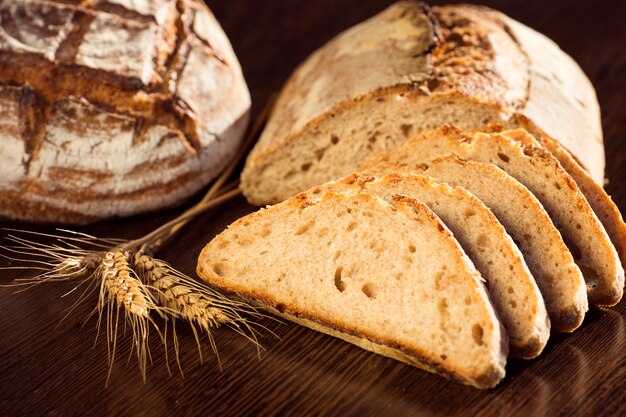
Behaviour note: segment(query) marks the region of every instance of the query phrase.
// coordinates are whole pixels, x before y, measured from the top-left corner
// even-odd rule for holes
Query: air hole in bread
[[[555,182],[554,185],[558,190],[561,190],[561,187],[559,183],[557,182]]]
[[[212,265],[212,266],[213,271],[216,275],[224,277],[226,269],[224,265],[220,263],[216,263]]]
[[[268,237],[271,233],[271,229],[264,229],[261,233],[261,237],[264,237],[262,238]]]
[[[308,162],[310,163],[305,163],[301,165],[301,171],[305,172],[309,170],[311,168],[312,164],[312,163]]]
[[[510,305],[514,310],[517,306],[517,302],[515,300],[512,300],[510,301]]]
[[[320,188],[316,188],[311,191],[311,194],[316,195],[320,194],[321,193],[321,189]]]
[[[294,175],[295,175],[296,172],[293,170],[288,171],[286,174],[285,174],[283,178],[285,179],[289,179],[290,178]]]
[[[373,214],[372,213],[368,211],[364,211],[363,213],[362,211],[362,215],[365,217],[373,217]]]
[[[220,242],[218,246],[219,249],[223,249],[227,247],[225,246],[228,246],[230,242],[227,240],[225,239],[221,241]]]
[[[447,314],[448,305],[446,297],[439,300],[438,308],[439,312],[442,316]]]
[[[336,269],[334,276],[334,282],[336,287],[340,292],[344,292],[346,288],[346,284],[342,279],[343,268],[344,267],[340,266]]]
[[[479,324],[474,324],[472,327],[472,336],[474,340],[475,343],[480,346],[483,344],[483,327]]]
[[[348,214],[352,213],[353,209],[352,211],[352,208],[347,208],[346,211]]]
[[[489,243],[489,239],[487,235],[485,234],[480,234],[477,239],[476,243],[479,248],[482,249],[486,248],[486,247]]]
[[[247,221],[245,221],[241,224],[245,227],[249,226],[250,224],[250,222],[246,220]]]
[[[323,227],[318,231],[317,236],[321,238],[328,234],[329,230],[327,227]]]
[[[346,229],[347,232],[353,231],[358,225],[358,223],[353,221],[349,223]]]
[[[505,162],[509,162],[510,158],[506,154],[502,153],[497,153],[498,157],[503,161]]]
[[[507,290],[507,291],[509,294],[513,294],[514,293],[514,289],[512,287],[508,287]]]
[[[312,220],[303,225],[298,229],[296,230],[295,235],[301,235],[309,231],[311,227],[316,223],[314,222],[316,221]]]
[[[374,286],[370,283],[365,283],[367,284],[363,285],[361,289],[364,294],[369,298],[372,299],[376,298],[375,290]]]
[[[514,270],[514,265],[510,264],[509,266],[509,270],[512,271]]]
[[[286,273],[284,272],[283,272],[278,276],[277,281],[278,282],[282,282],[282,280],[286,277]]]
[[[467,305],[471,305],[472,301],[470,296],[466,296],[464,300],[464,303]]]
[[[435,288],[437,291],[441,291],[443,288],[443,281],[442,283],[445,274],[444,271],[440,271],[436,274],[435,279]]]
[[[526,241],[529,242],[532,240],[532,235],[528,234],[524,234],[523,236]]]
[[[466,208],[464,215],[468,218],[473,216],[476,215],[476,211],[474,209],[470,208],[468,208],[467,210]]]
[[[264,250],[258,253],[260,254],[258,255],[262,256],[266,255],[268,252],[268,250]]]
[[[372,144],[376,143],[377,139],[376,134],[373,135],[368,138],[368,142]]]
[[[339,140],[339,137],[335,135],[332,135],[331,138],[331,143],[334,145],[338,144]]]
[[[394,277],[395,279],[399,281],[403,278],[404,274],[401,272],[397,272]]]
[[[408,249],[410,253],[414,253],[416,252],[416,248],[415,246],[411,244]]]
[[[337,260],[341,255],[341,251],[337,251],[334,256],[333,260]]]
[[[409,137],[411,133],[413,126],[410,124],[402,124],[401,123],[400,128],[402,132],[405,137]]]
[[[576,227],[579,231],[582,227],[581,224],[576,224]]]
[[[327,148],[325,147],[320,149],[319,149],[315,151],[315,156],[318,162],[319,161],[323,158],[323,157],[325,153]]]

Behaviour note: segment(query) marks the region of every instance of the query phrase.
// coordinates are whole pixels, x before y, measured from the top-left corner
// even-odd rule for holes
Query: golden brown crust
[[[0,216],[37,221],[83,222],[149,211],[179,203],[202,187],[221,170],[239,142],[247,125],[250,98],[238,62],[224,34],[208,8],[196,0],[142,0],[130,2],[115,0],[66,4],[37,0],[19,0],[0,4],[0,96],[0,100],[10,100],[10,89],[30,90],[31,113],[21,111],[13,115],[23,127],[21,134],[26,144],[23,154],[10,156],[23,164],[23,175],[11,181],[3,179],[0,188],[8,194],[0,202]],[[118,202],[110,206],[98,205],[103,194]],[[101,159],[91,165],[81,162],[92,153]],[[180,190],[171,197],[163,194],[172,189]],[[0,132],[0,141],[10,140]]]
[[[234,290],[230,287],[211,282],[212,285],[219,288],[222,292],[243,300],[288,320],[312,329],[346,341],[365,349],[400,361],[432,373],[438,374],[453,381],[483,389],[494,388],[503,377],[501,369],[495,367],[486,373],[470,378],[440,364],[430,358],[427,354],[422,351],[399,344],[391,340],[382,339],[375,335],[367,335],[356,331],[320,315],[310,314],[305,314],[300,311],[291,309],[267,296],[261,296],[242,290]],[[197,270],[198,275],[203,276],[204,271]]]
[[[314,53],[294,72],[281,92],[272,116],[261,138],[249,156],[242,174],[242,189],[250,202],[258,204],[279,201],[309,187],[331,179],[317,175],[314,181],[311,172],[299,172],[304,161],[294,161],[292,166],[285,154],[311,153],[311,160],[317,149],[311,149],[318,133],[327,134],[328,122],[355,108],[354,119],[348,122],[352,128],[368,125],[362,119],[369,112],[356,109],[363,103],[397,99],[432,101],[433,121],[462,124],[466,128],[479,128],[488,123],[497,122],[508,128],[523,126],[536,133],[548,132],[578,157],[596,181],[601,181],[603,169],[602,133],[597,122],[599,111],[593,89],[574,62],[545,37],[537,34],[528,37],[529,29],[488,8],[463,5],[436,7],[431,10],[415,3],[398,2],[380,14],[342,33]],[[283,166],[285,174],[303,178],[301,187],[290,191],[287,195],[270,192],[257,184],[277,182],[275,170],[267,174],[267,164]],[[552,103],[546,94],[539,94],[537,87],[541,71],[547,71],[568,85],[559,92],[550,92],[558,104]],[[385,43],[397,38],[412,39],[405,51],[424,50],[411,65],[405,65],[406,53],[386,54]],[[460,123],[458,113],[451,113],[449,120],[440,120],[450,110],[436,111],[445,107],[445,102],[468,107],[466,119]],[[386,127],[381,133],[388,146],[379,145],[371,152],[397,145],[403,139]],[[339,51],[349,51],[354,60],[332,60]],[[352,91],[341,88],[334,82],[341,79],[343,85],[357,84],[359,88]],[[379,61],[396,74],[391,77],[378,68]],[[362,31],[369,34],[368,48],[362,48]],[[555,116],[549,119],[545,116],[555,113],[577,114],[570,118]],[[422,38],[409,38],[418,28],[422,24]],[[550,60],[540,60],[547,49],[555,57]],[[335,173],[335,177],[348,174],[354,167],[346,167],[346,171]],[[356,149],[362,146],[352,135]],[[587,110],[580,114],[578,104]],[[590,145],[589,153],[580,147]],[[431,47],[426,39],[435,40]],[[481,107],[482,112],[469,113]],[[415,125],[412,132],[418,131],[420,126]],[[566,126],[564,121],[576,120]],[[567,73],[577,74],[568,78]]]

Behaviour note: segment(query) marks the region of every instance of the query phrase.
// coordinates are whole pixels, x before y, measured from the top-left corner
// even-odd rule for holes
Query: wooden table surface
[[[94,346],[96,319],[82,323],[96,303],[92,298],[61,322],[73,299],[60,297],[73,287],[69,284],[49,284],[16,294],[9,288],[0,288],[0,415],[116,415],[292,415],[417,416],[444,415],[501,415],[505,416],[562,415],[616,416],[626,414],[625,302],[610,310],[591,310],[582,327],[573,334],[554,337],[540,358],[531,361],[509,360],[506,379],[495,389],[484,392],[460,385],[299,326],[266,319],[260,322],[280,337],[265,333],[259,338],[265,349],[258,358],[255,347],[227,328],[215,333],[222,366],[221,372],[206,340],[202,343],[206,362],[201,366],[191,331],[179,328],[184,379],[178,372],[168,377],[162,347],[155,336],[150,343],[154,364],[149,368],[147,383],[143,383],[134,358],[125,366],[130,339],[121,342],[108,389],[104,387],[107,373],[107,349],[102,339]],[[602,110],[607,154],[608,190],[624,214],[626,210],[626,56],[626,9],[623,2],[543,1],[492,1],[485,2],[549,36],[579,62],[597,89]],[[300,61],[336,33],[382,10],[389,2],[381,0],[252,1],[216,0],[208,1],[237,51],[252,94],[254,115]],[[158,254],[189,275],[194,273],[196,258],[203,245],[228,224],[253,209],[241,197],[199,218]],[[181,208],[162,214],[79,228],[99,236],[137,237],[180,213]],[[0,284],[10,284],[14,278],[29,276],[29,272],[1,271]],[[5,223],[1,226],[35,229],[32,225]]]

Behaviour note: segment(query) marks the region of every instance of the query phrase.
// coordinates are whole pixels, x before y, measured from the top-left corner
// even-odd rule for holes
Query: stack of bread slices
[[[569,153],[579,140],[568,129],[545,123],[536,107],[550,108],[549,102],[538,99],[531,86],[517,103],[513,89],[517,77],[499,67],[504,58],[514,61],[513,52],[498,52],[497,47],[527,35],[533,39],[526,54],[540,50],[548,40],[492,10],[455,5],[431,11],[421,4],[402,2],[332,40],[296,71],[282,93],[266,131],[247,161],[242,178],[243,191],[252,203],[277,203],[236,221],[206,246],[199,257],[198,274],[211,284],[298,323],[335,336],[364,348],[480,388],[494,387],[504,376],[507,356],[529,359],[540,355],[552,334],[577,330],[591,305],[613,306],[623,297],[626,227],[616,206],[593,177],[603,170],[590,155]],[[438,88],[463,72],[446,66],[445,54],[462,62],[464,46],[450,47],[455,38],[450,33],[483,39],[483,43],[466,42],[486,49],[484,60],[500,61],[491,67],[493,85],[485,85],[476,63],[460,91]],[[366,69],[380,74],[376,81],[397,84],[372,86],[360,78],[350,91],[332,88],[334,82],[379,47],[386,50],[389,38],[397,51],[386,51],[391,61]],[[330,111],[312,105],[312,97],[324,93],[339,95]],[[601,136],[595,113],[570,122]],[[432,60],[417,64],[422,73],[403,60],[404,54],[418,60],[433,54]],[[435,30],[436,46],[421,45]],[[494,93],[505,84],[510,94],[500,97]],[[525,73],[532,82],[534,63],[530,62]],[[563,103],[562,110],[569,115],[574,111]],[[588,149],[597,151],[590,136]],[[556,69],[547,62],[543,68]]]

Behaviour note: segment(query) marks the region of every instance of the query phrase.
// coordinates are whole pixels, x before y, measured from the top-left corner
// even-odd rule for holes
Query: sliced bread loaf
[[[431,178],[410,174],[393,173],[377,178],[353,174],[337,181],[325,184],[312,190],[311,194],[323,191],[334,191],[354,194],[364,191],[377,195],[388,201],[393,201],[393,195],[402,195],[413,198],[426,205],[448,226],[485,280],[492,300],[509,338],[509,348],[511,356],[526,358],[533,358],[541,353],[549,337],[550,326],[543,298],[518,248],[492,213],[478,198],[461,188],[453,188],[446,184],[439,184]]]
[[[373,195],[362,193],[352,196],[336,193],[325,193],[315,202],[303,193],[280,204],[258,211],[238,220],[207,244],[199,256],[197,273],[210,284],[249,300],[289,319],[338,337],[364,348],[480,388],[493,387],[503,378],[508,343],[478,273],[449,230],[425,205],[406,197],[395,197],[392,205]]]
[[[450,122],[467,129],[481,128],[490,123],[511,127],[526,127],[539,136],[548,135],[557,140],[577,157],[595,180],[602,184],[604,169],[604,152],[599,108],[593,87],[576,63],[547,38],[501,14],[481,6],[455,5],[429,8],[420,2],[404,1],[392,5],[374,17],[341,33],[309,56],[294,72],[284,86],[262,136],[248,157],[242,176],[242,189],[249,202],[259,205],[281,201],[301,191],[351,173],[364,161],[381,151],[398,146],[418,133]]]
[[[382,175],[388,172],[407,172],[430,176],[438,180],[467,190],[480,199],[495,215],[519,247],[533,276],[544,298],[553,332],[573,331],[580,326],[588,309],[588,305],[585,282],[581,273],[558,231],[554,226],[548,214],[534,195],[524,186],[505,172],[494,165],[460,159],[456,156],[445,156],[424,162],[420,159],[413,160],[411,152],[402,155],[390,154],[386,156],[387,160],[364,167],[363,171],[373,175]]]
[[[558,160],[562,166],[573,178],[589,204],[601,222],[615,247],[623,267],[626,267],[626,225],[618,208],[606,191],[591,176],[560,143],[548,137],[543,136],[540,143],[553,154]]]
[[[574,180],[605,229],[616,249],[622,265],[626,268],[626,224],[617,206],[606,192],[565,148],[557,141],[545,135],[541,135],[540,142],[524,129],[505,130],[500,126],[490,125],[486,129],[493,133],[500,133],[510,138],[531,146],[543,146],[558,160],[561,165]]]
[[[470,133],[449,125],[444,125],[438,129],[421,134],[390,154],[397,160],[408,157],[423,161],[442,154],[454,153],[463,158],[496,165],[515,178],[530,190],[539,200],[546,210],[568,246],[584,276],[588,289],[589,302],[599,305],[615,305],[623,296],[624,270],[619,260],[617,253],[604,228],[574,181],[552,154],[542,147],[524,143],[500,133],[487,134],[483,133]],[[374,160],[385,159],[384,154]]]

